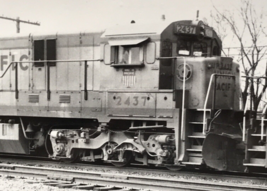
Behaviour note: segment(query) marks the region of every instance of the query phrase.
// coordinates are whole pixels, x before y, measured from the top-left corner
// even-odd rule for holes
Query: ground
[[[66,190],[70,191],[74,191],[74,189],[65,189],[49,186],[45,185],[38,180],[34,179],[22,178],[6,176],[0,176],[0,191],[41,191],[62,191]]]

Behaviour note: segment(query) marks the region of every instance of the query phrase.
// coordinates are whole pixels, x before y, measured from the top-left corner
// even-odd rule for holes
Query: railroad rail
[[[252,173],[248,174],[244,173],[234,173],[228,172],[212,171],[186,170],[177,171],[173,170],[168,170],[165,168],[158,168],[149,167],[138,164],[133,164],[130,166],[123,168],[118,168],[106,163],[97,164],[93,163],[73,163],[57,161],[53,160],[43,157],[35,157],[20,155],[0,155],[0,163],[7,164],[17,164],[31,166],[40,166],[44,167],[55,168],[76,169],[86,171],[96,171],[107,172],[117,174],[126,174],[133,175],[138,174],[148,176],[172,177],[177,179],[182,178],[188,179],[188,177],[202,180],[221,181],[234,182],[245,183],[249,182],[255,185],[261,185],[267,183],[267,173]]]
[[[166,191],[173,190],[219,190],[217,191],[226,190],[267,190],[267,186],[263,185],[251,185],[237,184],[226,182],[225,183],[211,182],[209,177],[206,181],[198,181],[195,179],[180,180],[174,177],[166,177],[158,176],[152,177],[144,175],[132,175],[121,173],[117,174],[113,173],[100,171],[96,172],[89,172],[85,170],[79,170],[67,169],[39,166],[32,166],[28,164],[28,166],[17,164],[1,164],[0,165],[0,174],[2,175],[20,177],[36,177],[36,183],[41,183],[52,186],[56,186],[60,188],[69,188],[93,190],[154,190],[162,190]],[[70,168],[67,164],[65,168]],[[219,175],[214,175],[215,179]]]

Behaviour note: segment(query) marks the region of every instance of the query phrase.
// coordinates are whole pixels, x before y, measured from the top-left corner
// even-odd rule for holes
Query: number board
[[[179,35],[179,33],[188,34],[196,34],[196,26],[186,25],[176,24],[174,28],[174,33],[178,33]]]
[[[145,115],[143,114],[150,115],[155,115],[155,93],[108,93],[108,112],[111,112],[115,114],[136,115]]]

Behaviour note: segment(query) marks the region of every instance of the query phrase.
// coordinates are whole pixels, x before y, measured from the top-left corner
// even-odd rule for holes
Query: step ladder
[[[246,141],[247,145],[246,146],[246,158],[244,162],[244,166],[251,167],[267,167],[267,153],[266,140],[267,142],[266,135],[266,129],[267,129],[265,119],[263,125],[260,119],[258,119],[255,121],[262,125],[258,125],[255,132],[253,131],[255,130],[249,129],[247,132]]]
[[[194,110],[190,112],[190,118],[186,128],[187,128],[187,132],[186,141],[187,142],[186,153],[188,157],[188,161],[184,162],[181,163],[185,165],[190,165],[199,166],[203,164],[203,160],[202,151],[203,143],[206,136],[203,132],[203,124],[204,126],[203,120],[204,110],[202,109],[197,109],[199,110]],[[206,118],[209,118],[211,110],[206,109]]]

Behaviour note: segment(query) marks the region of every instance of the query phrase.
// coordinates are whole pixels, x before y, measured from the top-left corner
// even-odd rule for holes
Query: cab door
[[[164,59],[160,60],[160,67],[159,84],[159,89],[172,89],[173,87],[173,59]],[[172,42],[168,40],[164,40],[161,44],[161,57],[172,57]]]

